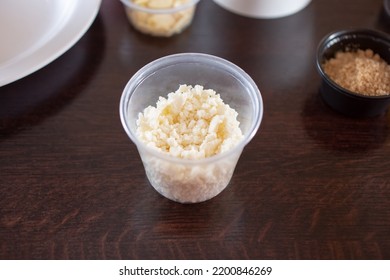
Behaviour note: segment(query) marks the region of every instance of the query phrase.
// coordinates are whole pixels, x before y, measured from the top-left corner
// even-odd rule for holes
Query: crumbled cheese
[[[241,149],[235,153],[230,154],[229,157],[206,163],[193,164],[189,165],[172,162],[168,162],[160,158],[154,157],[149,154],[140,152],[148,179],[157,192],[170,199],[182,203],[195,203],[205,201],[214,197],[224,190],[229,183],[233,174],[236,164],[241,153]]]
[[[149,146],[176,157],[190,159],[197,159],[210,157],[228,150],[235,146],[243,137],[237,118],[238,113],[228,105],[224,103],[219,94],[211,89],[205,89],[198,84],[194,87],[186,85],[181,85],[176,92],[169,93],[167,98],[160,97],[155,107],[151,106],[147,107],[142,114],[140,112],[137,122],[137,133],[140,140],[144,142]]]
[[[187,9],[178,11],[173,13],[149,13],[140,11],[127,7],[126,9],[128,17],[132,23],[139,31],[156,36],[161,36],[168,37],[181,32],[186,27],[191,23],[195,9],[195,5]],[[189,0],[132,0],[135,4],[148,9],[173,9],[189,2]]]
[[[222,158],[216,158],[212,160],[212,156],[226,151],[235,147],[243,138],[237,117],[238,113],[223,102],[219,94],[210,89],[205,89],[200,85],[193,86],[181,85],[176,92],[169,93],[167,98],[160,97],[155,107],[149,106],[139,115],[137,122],[137,135],[142,142],[162,153],[185,159],[202,159],[210,157],[210,161],[195,160],[187,161],[170,161],[165,158],[157,157],[143,149],[139,149],[148,179],[153,187],[162,195],[172,200],[183,203],[193,203],[205,201],[219,194],[229,183],[242,150],[238,149]]]

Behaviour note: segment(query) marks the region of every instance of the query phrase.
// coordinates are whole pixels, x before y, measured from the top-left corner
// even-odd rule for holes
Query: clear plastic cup
[[[146,34],[159,37],[169,37],[173,35],[181,33],[184,29],[190,25],[193,19],[197,4],[200,0],[190,0],[182,1],[177,5],[175,5],[175,1],[171,1],[173,6],[174,7],[167,6],[157,4],[162,1],[155,1],[157,5],[151,7],[138,5],[132,0],[121,0],[124,6],[126,14],[131,24],[139,31]],[[165,2],[169,4],[170,0]]]
[[[156,60],[141,68],[128,82],[123,92],[120,102],[120,113],[121,121],[126,132],[137,147],[144,166],[147,177],[152,186],[161,194],[167,198],[182,203],[195,203],[208,200],[216,196],[228,186],[239,158],[244,148],[256,134],[260,125],[263,114],[263,101],[259,90],[252,78],[240,68],[227,60],[211,55],[196,53],[185,53],[167,56]],[[219,93],[223,101],[238,112],[238,119],[244,138],[233,148],[223,153],[203,159],[187,159],[177,158],[149,147],[138,138],[136,132],[137,128],[136,121],[140,112],[150,105],[155,106],[160,96],[166,97],[168,93],[176,91],[180,84],[194,85],[202,85],[206,89],[212,89]]]

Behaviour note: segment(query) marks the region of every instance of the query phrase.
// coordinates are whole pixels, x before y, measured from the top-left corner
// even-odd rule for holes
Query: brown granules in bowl
[[[323,64],[324,72],[336,83],[342,87],[353,92],[369,96],[377,96],[390,95],[390,65],[385,62],[380,56],[369,49],[365,50],[360,50],[354,51],[348,51],[344,52],[340,51],[336,53],[335,57],[328,60]]]

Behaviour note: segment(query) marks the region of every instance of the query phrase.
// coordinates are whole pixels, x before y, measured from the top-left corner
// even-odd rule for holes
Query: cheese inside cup
[[[141,141],[150,147],[178,158],[189,159],[200,159],[210,157],[230,150],[244,138],[237,119],[238,113],[227,104],[225,104],[220,95],[211,89],[205,89],[200,85],[180,85],[178,89],[174,92],[169,93],[166,97],[160,97],[155,106],[148,106],[144,111],[139,114],[137,121],[137,135]]]
[[[121,0],[124,5],[127,17],[134,27],[141,32],[149,35],[161,37],[169,37],[173,35],[181,33],[183,30],[191,24],[195,11],[198,0]]]

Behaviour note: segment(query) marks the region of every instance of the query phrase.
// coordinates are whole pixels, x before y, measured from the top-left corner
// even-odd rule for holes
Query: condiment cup
[[[324,72],[323,63],[327,60],[334,57],[337,51],[348,51],[360,49],[365,50],[370,49],[389,64],[390,62],[390,36],[382,32],[368,29],[350,29],[333,32],[325,36],[319,44],[317,51],[316,63],[317,69],[322,79],[322,83],[320,89],[320,93],[324,101],[334,109],[343,114],[353,117],[374,117],[382,114],[387,110],[390,103],[390,95],[374,96],[369,96],[353,92],[338,85]]]
[[[256,134],[262,120],[263,112],[263,101],[259,90],[252,78],[240,68],[234,64],[222,58],[206,54],[196,53],[181,53],[160,58],[147,64],[131,77],[124,90],[120,102],[120,118],[125,131],[137,148],[144,166],[147,178],[152,186],[162,195],[171,200],[182,203],[195,203],[208,200],[216,196],[228,186],[239,158],[244,148]],[[213,89],[220,95],[223,101],[238,112],[238,120],[244,136],[242,140],[230,150],[207,158],[195,159],[184,159],[172,156],[152,148],[148,146],[138,138],[136,131],[137,127],[136,121],[140,112],[150,105],[155,106],[160,96],[166,97],[168,93],[176,91],[180,84],[194,85],[203,85],[205,89]]]
[[[215,3],[228,10],[232,12],[240,15],[249,17],[267,19],[278,18],[291,15],[298,12],[307,6],[312,0],[245,0],[214,0]]]
[[[170,8],[151,8],[142,6],[135,3],[131,0],[119,0],[123,3],[128,19],[135,29],[145,34],[160,37],[169,37],[173,35],[181,33],[183,30],[191,24],[194,16],[197,4],[200,0],[190,0],[180,5]]]

